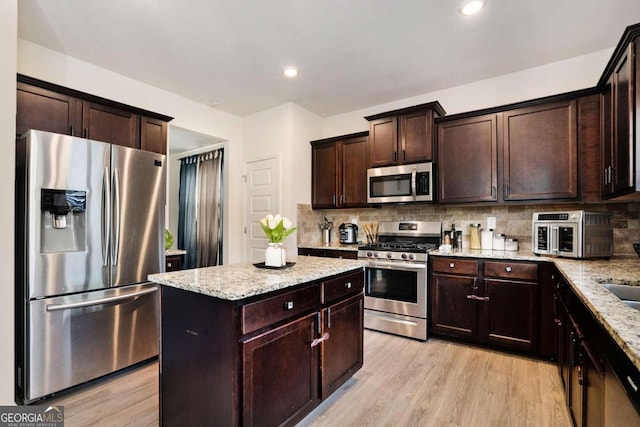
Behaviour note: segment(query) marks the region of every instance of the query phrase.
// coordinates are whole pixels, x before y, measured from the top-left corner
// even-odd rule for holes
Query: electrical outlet
[[[351,223],[355,225],[359,224],[358,223],[358,219],[357,217],[353,217],[352,219],[351,217]]]

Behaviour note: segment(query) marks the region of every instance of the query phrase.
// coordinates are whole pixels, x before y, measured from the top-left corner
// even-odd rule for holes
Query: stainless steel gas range
[[[370,264],[366,267],[364,326],[367,328],[423,340],[427,340],[427,252],[441,244],[442,226],[441,222],[403,221],[379,222],[378,229],[377,242],[358,247],[358,259],[368,259]]]

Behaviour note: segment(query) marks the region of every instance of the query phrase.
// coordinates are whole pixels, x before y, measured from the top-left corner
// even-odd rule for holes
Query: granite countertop
[[[614,257],[610,259],[576,260],[551,257],[541,257],[533,255],[530,251],[498,251],[464,250],[460,252],[449,253],[429,252],[429,256],[446,256],[531,261],[545,261],[554,263],[572,288],[634,364],[640,371],[640,311],[630,308],[603,286],[604,283],[625,284],[635,286],[640,286],[640,258],[634,257]]]
[[[291,256],[288,262],[296,262],[293,267],[280,269],[268,269],[258,268],[249,263],[226,265],[154,274],[149,275],[148,279],[153,282],[226,300],[240,300],[245,298],[270,292],[354,270],[361,269],[367,265],[367,261],[302,256],[298,257]]]
[[[358,251],[358,246],[362,243],[354,244],[342,244],[338,242],[331,242],[327,244],[320,242],[306,242],[302,243],[297,243],[298,248],[319,249],[344,250],[342,251]]]

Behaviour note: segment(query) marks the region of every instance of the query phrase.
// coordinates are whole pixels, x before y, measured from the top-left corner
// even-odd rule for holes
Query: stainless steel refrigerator
[[[147,282],[147,274],[164,271],[165,156],[159,154],[68,136],[31,130],[17,142],[16,174],[16,402],[20,404],[32,403],[59,391],[85,382],[156,356],[158,352],[159,294],[157,286]]]

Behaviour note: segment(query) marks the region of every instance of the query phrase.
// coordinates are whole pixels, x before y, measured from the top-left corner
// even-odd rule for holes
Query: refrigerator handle
[[[116,266],[118,262],[119,248],[120,226],[120,195],[119,176],[118,169],[113,168],[113,233],[112,258],[112,265]]]
[[[108,266],[108,259],[109,251],[108,253],[110,235],[111,221],[111,210],[110,191],[109,168],[105,167],[103,174],[102,203],[102,249],[103,267]]]
[[[63,304],[46,304],[46,312],[58,311],[70,309],[79,308],[102,304],[116,302],[131,299],[156,292],[159,288],[156,286],[140,291],[134,293],[110,297],[107,297],[94,300],[83,301],[75,303]]]

